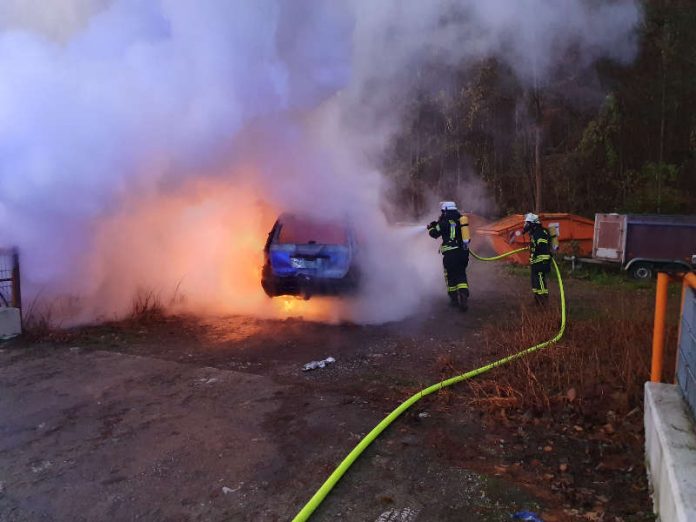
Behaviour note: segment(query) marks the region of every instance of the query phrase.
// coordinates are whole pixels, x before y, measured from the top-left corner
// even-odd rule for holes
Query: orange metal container
[[[592,253],[592,248],[594,229],[594,221],[577,215],[565,213],[543,213],[539,216],[543,226],[548,228],[553,225],[557,225],[559,245],[559,254],[564,255],[573,255],[581,257],[590,257]],[[520,214],[514,214],[492,223],[477,228],[476,234],[485,239],[487,243],[496,253],[500,254],[529,245],[529,236],[521,233],[524,225],[524,216]],[[512,262],[518,264],[529,264],[529,255],[525,252],[507,257]]]
[[[490,222],[483,217],[473,213],[463,213],[468,217],[471,240],[470,246],[474,251],[478,250],[486,244],[486,239],[482,236],[478,234],[479,230],[489,224]]]

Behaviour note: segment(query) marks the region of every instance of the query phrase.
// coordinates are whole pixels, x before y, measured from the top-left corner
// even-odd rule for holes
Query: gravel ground
[[[452,367],[467,369],[482,357],[481,330],[485,323],[514,321],[519,301],[529,298],[526,278],[513,276],[502,270],[479,265],[472,270],[475,291],[467,314],[448,308],[444,299],[424,304],[422,313],[401,322],[378,326],[328,325],[294,319],[270,321],[244,317],[166,317],[144,323],[128,322],[100,325],[58,333],[34,342],[19,340],[0,347],[0,521],[67,520],[237,520],[270,521],[291,519],[345,455],[380,419],[416,390],[450,375]],[[588,509],[570,505],[543,480],[548,432],[529,430],[524,442],[510,443],[516,430],[474,409],[457,393],[445,393],[420,401],[381,436],[356,463],[316,513],[312,520],[387,521],[500,521],[521,510],[543,513],[545,521],[588,520]],[[626,487],[625,495],[640,495],[637,510],[650,511],[646,491],[637,493],[618,480],[607,488]],[[337,363],[309,372],[302,372],[303,363],[332,355]],[[558,459],[573,462],[583,450],[570,443]],[[531,461],[538,450],[539,465]]]

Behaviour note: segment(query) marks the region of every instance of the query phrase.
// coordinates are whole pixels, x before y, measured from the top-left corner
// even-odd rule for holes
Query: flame
[[[272,301],[277,317],[282,318],[288,318],[292,317],[310,320],[330,321],[334,314],[335,310],[338,306],[338,300],[319,297],[314,297],[308,300],[298,296],[281,296],[272,299]]]
[[[282,307],[282,312],[292,313],[296,308],[297,298],[287,297],[289,296],[285,296],[280,298],[280,302]]]
[[[100,224],[100,240],[96,246],[91,278],[98,290],[94,296],[97,306],[109,310],[127,312],[139,289],[151,290],[160,297],[163,305],[175,311],[212,317],[230,314],[282,319],[292,317],[316,321],[337,321],[342,300],[313,296],[309,301],[295,296],[267,297],[261,286],[262,267],[264,262],[263,249],[268,233],[279,211],[260,201],[255,187],[211,182],[198,182],[184,186],[174,194],[133,200],[126,211]],[[129,274],[126,283],[118,274]],[[174,290],[176,299],[169,297]]]

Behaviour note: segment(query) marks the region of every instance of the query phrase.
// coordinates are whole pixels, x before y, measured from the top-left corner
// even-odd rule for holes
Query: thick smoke
[[[636,2],[609,2],[533,0],[515,2],[359,0],[348,2],[309,0],[198,1],[170,0],[63,0],[52,2],[3,0],[0,5],[0,244],[21,248],[26,293],[48,300],[71,295],[72,321],[126,314],[137,292],[156,291],[169,305],[203,313],[235,312],[271,315],[288,313],[286,302],[268,303],[259,286],[261,247],[276,215],[282,211],[305,211],[332,218],[350,216],[361,233],[368,276],[362,298],[346,301],[322,300],[300,309],[305,316],[333,320],[381,321],[400,318],[414,311],[423,298],[443,291],[434,242],[392,228],[384,217],[383,182],[378,169],[383,151],[398,128],[402,110],[414,88],[425,85],[436,88],[439,79],[421,76],[422,66],[432,60],[457,66],[492,55],[508,63],[523,83],[542,82],[568,49],[574,48],[581,68],[601,57],[630,61],[635,48],[634,31],[641,14]]]

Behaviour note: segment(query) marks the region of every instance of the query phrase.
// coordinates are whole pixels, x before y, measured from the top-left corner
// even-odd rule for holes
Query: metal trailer
[[[672,272],[688,272],[696,269],[696,215],[645,215],[623,214],[596,214],[592,254],[593,260],[618,264],[636,279],[650,279],[657,270]]]

